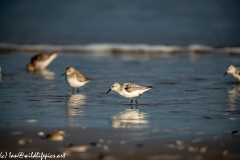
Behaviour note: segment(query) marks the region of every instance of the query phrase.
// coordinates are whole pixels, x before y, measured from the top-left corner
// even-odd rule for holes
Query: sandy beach
[[[30,155],[31,152],[36,153],[41,153],[49,155],[63,155],[67,159],[81,159],[98,160],[102,159],[107,160],[117,160],[121,159],[134,160],[172,160],[195,159],[201,160],[224,159],[238,160],[240,157],[239,147],[240,149],[240,138],[238,134],[235,135],[226,133],[217,135],[212,137],[210,136],[183,134],[180,131],[178,136],[174,137],[164,136],[167,138],[153,138],[155,134],[165,135],[169,134],[155,131],[150,131],[119,129],[108,129],[86,128],[70,128],[62,129],[65,131],[66,135],[62,141],[52,141],[44,136],[40,136],[40,132],[45,134],[53,132],[53,130],[48,128],[25,128],[7,127],[1,130],[1,141],[0,148],[3,156],[7,154],[5,153],[17,154],[22,151],[26,155]]]

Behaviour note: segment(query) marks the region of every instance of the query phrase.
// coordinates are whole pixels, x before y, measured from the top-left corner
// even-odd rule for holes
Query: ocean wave
[[[0,52],[10,52],[14,51],[31,52],[42,52],[53,51],[64,52],[87,53],[100,53],[98,52],[105,53],[140,53],[187,53],[191,52],[198,53],[219,53],[236,54],[240,54],[240,48],[239,46],[233,47],[228,46],[222,47],[213,47],[205,45],[198,44],[194,44],[186,46],[163,45],[157,45],[137,44],[133,45],[129,44],[99,44],[77,45],[72,45],[64,44],[66,45],[48,44],[16,44],[4,43],[0,43]]]

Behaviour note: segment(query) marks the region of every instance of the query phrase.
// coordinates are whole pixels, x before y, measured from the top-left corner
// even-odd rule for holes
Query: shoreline
[[[13,153],[24,152],[25,154],[33,152],[39,152],[55,154],[66,154],[66,159],[108,159],[113,160],[126,159],[137,160],[146,159],[151,160],[170,159],[174,160],[183,159],[239,159],[240,155],[239,151],[240,145],[240,136],[238,135],[224,134],[212,137],[210,136],[197,136],[194,138],[188,135],[181,135],[175,132],[175,136],[166,137],[162,136],[157,137],[151,136],[159,133],[151,133],[144,130],[114,129],[92,128],[63,128],[67,135],[60,141],[54,141],[38,135],[41,131],[46,134],[52,133],[54,129],[48,128],[26,127],[21,129],[20,127],[11,127],[7,128],[1,127],[0,129],[2,142],[1,140],[0,148],[1,152]]]
[[[159,45],[137,44],[126,44],[110,43],[88,44],[84,45],[72,44],[24,44],[4,43],[0,43],[0,53],[17,51],[24,52],[64,52],[87,53],[100,53],[123,54],[152,54],[175,53],[187,53],[191,52],[196,53],[213,53],[236,54],[240,54],[240,46],[225,46],[217,47],[199,44],[191,44],[186,46],[168,45]]]

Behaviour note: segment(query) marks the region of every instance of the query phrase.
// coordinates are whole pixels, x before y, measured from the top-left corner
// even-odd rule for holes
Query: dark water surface
[[[240,34],[239,30],[240,26],[240,4],[239,0],[193,0],[195,1],[183,0],[179,1],[175,0],[131,0],[103,0],[99,1],[93,0],[82,1],[76,0],[67,1],[63,0],[41,1],[31,1],[1,0],[0,5],[0,43],[21,43],[70,44],[112,43],[137,44],[141,43],[148,44],[155,44],[178,45],[203,44],[213,46],[225,46],[240,45]]]
[[[149,56],[131,55],[113,55],[97,53],[91,54],[62,53],[48,66],[46,70],[40,73],[26,73],[25,66],[33,54],[25,53],[14,53],[10,54],[0,54],[0,64],[2,68],[3,76],[0,83],[0,128],[5,127],[7,122],[10,126],[19,127],[33,126],[36,127],[56,127],[60,128],[69,127],[121,128],[140,129],[151,129],[169,132],[184,131],[190,131],[201,134],[210,133],[223,133],[240,129],[240,84],[229,75],[222,79],[223,74],[227,65],[231,64],[236,65],[240,65],[240,60],[239,56],[232,56],[224,54],[196,54],[192,53],[174,54],[163,54],[153,58]],[[141,85],[152,85],[153,89],[146,92],[139,98],[139,109],[131,108],[129,99],[121,97],[113,91],[106,95],[110,85],[115,82],[123,83],[127,82],[134,83]],[[65,71],[66,66],[72,66],[93,80],[80,89],[80,93],[72,94],[71,89],[67,84],[64,77],[59,76]],[[33,119],[38,121],[34,123],[29,123],[25,121]]]

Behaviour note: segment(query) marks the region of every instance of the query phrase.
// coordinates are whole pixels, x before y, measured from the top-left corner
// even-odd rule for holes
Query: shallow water
[[[9,126],[22,127],[30,126],[39,127],[52,127],[56,128],[73,127],[120,128],[141,129],[150,129],[152,130],[173,133],[177,131],[190,132],[202,134],[215,133],[223,133],[232,131],[240,128],[240,84],[233,78],[229,75],[222,79],[223,74],[227,65],[232,64],[237,66],[240,62],[240,57],[223,54],[196,54],[192,53],[174,54],[162,54],[156,57],[125,54],[121,55],[114,55],[99,53],[89,54],[62,53],[48,66],[46,70],[40,73],[26,73],[25,66],[33,55],[28,53],[13,53],[11,54],[0,54],[0,64],[2,68],[3,76],[0,83],[0,128],[5,127],[7,122]],[[110,86],[114,82],[124,83],[125,82],[135,83],[141,85],[152,85],[154,88],[146,92],[139,98],[139,104],[138,109],[129,105],[130,100],[119,96],[116,92],[112,91],[108,94],[106,94]],[[66,66],[72,66],[93,80],[80,89],[80,94],[72,94],[72,91],[65,81],[65,78],[60,76],[65,70]],[[37,123],[27,123],[26,120],[35,119]]]

